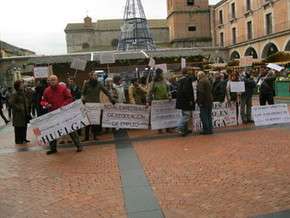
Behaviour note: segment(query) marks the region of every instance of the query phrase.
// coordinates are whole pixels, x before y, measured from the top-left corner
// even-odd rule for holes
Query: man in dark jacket
[[[99,82],[97,77],[97,73],[93,72],[92,71],[89,75],[89,80],[85,82],[82,91],[82,99],[84,103],[84,104],[89,103],[100,103],[100,95],[101,91],[106,95],[108,96],[110,101],[113,103],[117,102],[115,101],[117,100],[113,98],[108,90]],[[97,132],[101,132],[101,127],[97,125],[89,125],[91,126],[86,126],[85,131],[85,137],[84,141],[89,141],[90,137],[90,131],[92,132],[94,141],[95,140],[97,140]]]
[[[223,79],[223,74],[222,74],[219,72],[215,74],[215,80],[213,84],[212,95],[213,93],[213,101],[215,102],[219,102],[223,103],[225,101],[226,91],[226,84]]]
[[[195,104],[193,87],[192,83],[196,80],[196,78],[188,74],[188,69],[184,68],[182,72],[183,76],[182,77],[178,82],[177,84],[176,103],[176,108],[182,110],[182,116],[178,122],[177,127],[177,132],[183,136],[186,136],[188,132],[188,122],[190,118],[192,113],[195,109]]]
[[[267,102],[269,105],[273,105],[274,103],[274,99],[275,91],[274,86],[276,78],[276,77],[275,73],[271,72],[271,71],[267,73],[267,71],[266,69],[262,69],[262,71],[261,75],[258,79],[258,83],[260,87],[259,92],[260,90],[259,101],[260,99],[260,104],[261,106],[266,105]]]
[[[197,76],[198,77],[197,94],[197,100],[200,110],[200,116],[203,128],[203,132],[201,132],[201,134],[206,135],[213,134],[212,113],[213,102],[212,91],[211,85],[209,80],[204,72],[200,71]]]
[[[243,123],[251,123],[253,122],[251,116],[252,98],[254,91],[256,87],[256,83],[252,77],[251,76],[250,72],[245,72],[244,75],[242,75],[241,81],[244,81],[245,83],[245,92],[241,94],[241,115]]]

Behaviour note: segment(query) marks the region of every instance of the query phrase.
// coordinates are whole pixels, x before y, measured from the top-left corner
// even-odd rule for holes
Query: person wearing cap
[[[203,129],[202,133],[200,134],[206,135],[213,134],[212,112],[213,104],[212,87],[209,80],[206,75],[203,71],[199,71],[197,75],[198,80],[197,89],[197,102],[200,109],[200,118],[202,123]]]
[[[97,77],[97,73],[93,72],[92,71],[89,75],[89,80],[85,82],[82,91],[82,99],[84,104],[89,103],[100,103],[100,95],[102,91],[109,98],[110,102],[115,103],[116,101],[110,92],[99,82]],[[85,140],[83,141],[89,141],[90,131],[91,130],[93,137],[94,140],[97,140],[97,132],[101,130],[101,128],[96,125],[91,125],[86,127],[85,134]]]
[[[189,75],[187,67],[182,70],[182,76],[179,80],[177,84],[176,103],[176,109],[178,109],[182,110],[182,115],[178,122],[177,127],[177,131],[180,135],[185,136],[188,134],[188,122],[190,119],[192,113],[195,109],[195,101],[194,97],[193,82],[197,79],[193,76]]]

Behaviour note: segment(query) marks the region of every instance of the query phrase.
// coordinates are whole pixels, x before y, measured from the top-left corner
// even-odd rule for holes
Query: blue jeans
[[[178,122],[177,127],[177,129],[183,132],[186,132],[188,129],[188,122],[191,116],[192,112],[193,111],[186,111],[182,110],[182,115]]]
[[[213,131],[212,114],[212,107],[200,107],[200,117],[202,124],[203,128],[203,132],[206,133],[212,133]]]

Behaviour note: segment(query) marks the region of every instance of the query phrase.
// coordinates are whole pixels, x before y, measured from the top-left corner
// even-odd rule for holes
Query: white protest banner
[[[243,56],[245,57],[241,57],[240,60],[240,65],[239,63],[240,67],[248,67],[253,65],[253,57],[251,56]]]
[[[103,64],[111,64],[115,63],[116,60],[115,59],[114,53],[110,52],[104,52],[106,53],[102,53],[100,56],[100,63]]]
[[[34,67],[33,72],[34,70],[34,77],[37,78],[48,78],[48,77],[50,74],[50,68],[48,66],[44,66],[42,67]]]
[[[169,128],[173,128],[177,126],[177,123],[181,116],[181,111],[176,109],[176,100],[162,100],[160,101],[152,101],[151,110],[151,129],[153,130]]]
[[[253,106],[252,109],[252,113],[254,121],[256,126],[265,126],[269,125],[286,123],[290,123],[290,118],[287,104],[277,104],[275,105],[257,106]]]
[[[31,125],[34,133],[38,139],[41,143],[46,144],[63,136],[76,131],[88,125],[89,125],[89,121],[87,117],[85,108],[80,99],[68,105],[51,112],[35,119],[31,120]]]
[[[230,84],[230,91],[234,93],[246,92],[245,91],[245,82],[242,81],[238,82],[231,81]]]
[[[154,59],[154,58],[151,57],[149,62],[148,65],[149,66],[152,68],[154,68],[156,63]]]
[[[87,62],[88,61],[77,58],[74,58],[71,63],[71,64],[70,68],[83,71],[86,69]]]
[[[185,58],[181,58],[181,69],[187,68],[186,67],[186,59]]]
[[[285,68],[283,67],[282,67],[276,64],[271,63],[266,66],[269,68],[275,70],[279,72],[283,70]]]
[[[214,102],[213,105],[212,115],[213,125],[214,128],[218,128],[237,125],[237,121],[236,106],[235,104],[229,104],[217,102]],[[202,124],[200,118],[200,112],[201,111],[197,110],[193,112],[193,119],[193,131],[198,131],[202,129]]]
[[[100,125],[101,123],[101,112],[103,108],[103,104],[97,103],[87,103],[86,102],[85,107],[87,111],[87,114],[89,121],[91,125]]]
[[[116,105],[109,104],[105,104],[104,107],[102,123],[102,127],[110,128],[131,129],[148,129],[149,125],[149,112],[150,110],[144,106],[140,105],[120,104],[114,104]]]

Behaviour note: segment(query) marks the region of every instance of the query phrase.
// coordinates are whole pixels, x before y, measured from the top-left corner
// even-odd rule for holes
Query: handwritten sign
[[[71,63],[71,64],[70,68],[83,71],[86,69],[87,62],[88,61],[77,58],[74,58]]]
[[[163,129],[168,128],[172,128],[177,126],[177,123],[181,116],[181,111],[176,109],[176,100],[170,100],[172,101],[166,100],[162,100],[160,101],[152,101],[151,110],[151,126],[152,130]]]
[[[132,129],[148,129],[149,125],[149,109],[144,106],[140,105],[120,104],[114,104],[116,105],[109,104],[105,104],[104,107],[103,115],[102,126],[108,128]]]
[[[85,107],[87,111],[87,114],[89,121],[91,125],[100,125],[101,123],[101,112],[103,108],[103,104],[97,103],[87,103],[86,102]]]
[[[34,67],[33,72],[34,70],[34,77],[37,78],[48,78],[50,74],[50,67],[46,66],[42,67]]]
[[[231,92],[237,92],[235,93],[245,92],[245,82],[241,81],[242,82],[235,82],[231,81],[230,84],[230,88]]]
[[[290,123],[290,118],[287,104],[278,104],[274,105],[258,106],[253,106],[252,109],[253,118],[256,126],[265,126],[269,125],[286,123]]]
[[[237,121],[236,106],[233,104],[228,104],[224,103],[214,102],[213,107],[212,113],[213,125],[214,128],[219,128],[224,127],[233,126],[237,125]],[[202,129],[202,123],[200,119],[200,112],[201,111],[197,110],[193,112],[193,131],[198,131]]]

